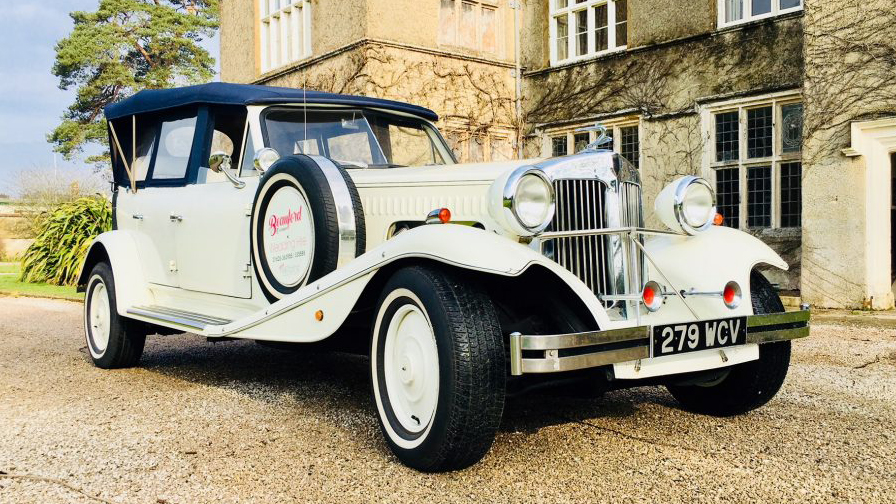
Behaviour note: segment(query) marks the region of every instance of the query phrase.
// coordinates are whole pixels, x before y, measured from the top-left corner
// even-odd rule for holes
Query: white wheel
[[[434,333],[428,318],[418,304],[407,303],[401,306],[392,316],[387,329],[384,354],[384,370],[389,400],[398,420],[407,431],[417,433],[424,431],[430,423],[436,409],[439,388],[438,355]],[[409,290],[400,289],[392,293],[392,297],[405,296],[413,297]]]
[[[385,390],[380,390],[378,381],[374,375],[374,387],[380,415],[389,420],[385,423],[388,434],[395,443],[404,448],[413,448],[422,442],[431,426],[438,402],[439,386],[439,367],[437,346],[432,325],[417,296],[407,289],[396,289],[387,296],[382,306],[391,308],[378,313],[376,334],[384,334],[377,330],[385,325],[382,359]],[[383,406],[383,397],[388,401],[389,412]],[[378,359],[376,344],[373,358]]]
[[[111,328],[111,312],[109,296],[109,292],[102,278],[98,275],[94,275],[88,283],[90,287],[87,298],[87,304],[85,311],[85,327],[89,351],[94,358],[98,359],[103,356],[108,346]]]
[[[96,366],[106,369],[129,367],[137,364],[143,351],[147,328],[140,322],[122,317],[117,313],[114,278],[109,263],[101,262],[93,267],[87,284],[84,308],[84,327],[87,346],[91,359]]]
[[[411,266],[397,270],[386,283],[378,303],[371,342],[372,391],[380,425],[387,443],[394,454],[408,466],[424,471],[442,471],[459,469],[475,463],[488,451],[499,425],[503,408],[505,387],[505,363],[501,330],[494,307],[484,291],[441,270],[422,266]]]

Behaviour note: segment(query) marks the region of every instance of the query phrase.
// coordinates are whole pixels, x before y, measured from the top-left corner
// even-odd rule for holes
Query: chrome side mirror
[[[217,173],[223,173],[228,180],[238,189],[244,188],[246,184],[237,178],[231,173],[232,161],[231,156],[222,151],[217,151],[212,153],[209,159],[209,169]]]
[[[275,149],[267,147],[269,148],[262,148],[256,152],[253,163],[256,170],[263,174],[278,160],[281,158],[279,154]]]

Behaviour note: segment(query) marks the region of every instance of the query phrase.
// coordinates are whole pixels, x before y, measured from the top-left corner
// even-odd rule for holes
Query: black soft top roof
[[[397,101],[337,94],[301,89],[215,82],[211,83],[170,89],[144,90],[137,93],[133,96],[106,107],[104,112],[107,119],[112,120],[127,116],[195,104],[234,105],[251,105],[295,103],[322,104],[334,104],[350,106],[380,108],[412,114],[431,121],[438,121],[438,115],[430,109]]]

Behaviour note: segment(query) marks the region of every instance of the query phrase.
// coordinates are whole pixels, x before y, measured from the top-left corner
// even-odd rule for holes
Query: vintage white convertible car
[[[113,230],[99,236],[88,252],[78,284],[86,292],[85,329],[90,356],[99,368],[118,368],[137,364],[147,335],[189,331],[208,338],[243,338],[276,345],[324,343],[369,355],[373,397],[386,441],[401,462],[423,471],[453,470],[475,463],[489,450],[500,422],[506,395],[560,379],[570,388],[593,391],[662,383],[685,408],[712,415],[738,415],[767,403],[779,390],[789,366],[792,339],[809,335],[809,309],[786,313],[776,292],[757,267],[788,268],[777,254],[749,234],[717,225],[714,191],[706,181],[692,176],[675,180],[657,197],[655,211],[668,230],[645,229],[639,174],[627,160],[594,144],[578,154],[552,159],[459,165],[433,123],[438,118],[431,110],[392,101],[288,89],[215,83],[178,89],[141,92],[106,109],[115,179]]]

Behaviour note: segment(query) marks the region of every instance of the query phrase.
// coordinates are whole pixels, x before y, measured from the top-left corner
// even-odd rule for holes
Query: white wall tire
[[[501,333],[494,308],[486,295],[475,287],[457,282],[450,274],[426,267],[410,267],[397,271],[388,282],[379,301],[371,342],[371,372],[373,397],[384,436],[392,451],[406,465],[427,472],[459,469],[475,463],[487,452],[493,441],[503,410],[505,387],[504,353]]]
[[[88,278],[84,307],[84,324],[87,349],[93,363],[98,367],[107,369],[129,367],[136,365],[141,357],[145,342],[146,326],[140,322],[122,317],[117,313],[114,280],[110,266],[104,261],[94,266]]]
[[[88,347],[89,352],[94,359],[102,358],[108,346],[111,327],[111,315],[109,293],[101,276],[97,274],[90,278],[88,282],[89,287],[85,299],[85,324]]]

